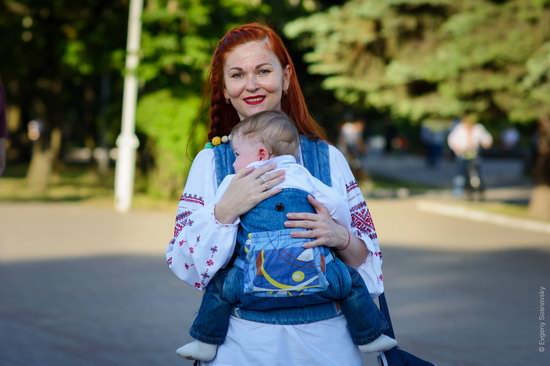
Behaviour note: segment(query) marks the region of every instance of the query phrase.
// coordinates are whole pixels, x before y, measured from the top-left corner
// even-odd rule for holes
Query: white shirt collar
[[[279,169],[284,168],[292,164],[297,164],[296,159],[294,156],[290,155],[281,155],[283,156],[279,156],[263,161],[258,161],[250,163],[247,167],[251,167],[258,168],[270,163],[275,163],[276,165],[276,169]]]

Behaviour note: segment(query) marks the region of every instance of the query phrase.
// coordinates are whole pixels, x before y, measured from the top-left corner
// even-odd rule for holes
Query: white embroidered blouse
[[[212,149],[204,149],[198,154],[193,162],[184,191],[179,202],[173,237],[167,248],[166,259],[169,267],[179,278],[202,291],[219,269],[225,266],[232,256],[235,246],[239,220],[227,225],[219,223],[214,217],[214,205],[217,188],[214,153]],[[340,151],[329,144],[330,173],[333,187],[348,199],[349,212],[351,219],[352,232],[366,244],[369,253],[364,263],[357,269],[363,278],[372,297],[376,297],[383,292],[382,258],[373,221],[363,196],[346,160]]]

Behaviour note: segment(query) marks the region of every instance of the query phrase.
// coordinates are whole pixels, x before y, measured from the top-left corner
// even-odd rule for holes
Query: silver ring
[[[259,179],[261,184],[264,185],[266,182],[266,180],[264,176],[262,175]]]

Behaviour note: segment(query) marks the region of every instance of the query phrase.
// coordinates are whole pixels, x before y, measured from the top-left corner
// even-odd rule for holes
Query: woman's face
[[[241,120],[257,113],[268,110],[281,110],[281,103],[282,93],[288,89],[291,71],[288,65],[283,69],[277,57],[269,48],[265,41],[253,41],[238,46],[228,54],[224,64],[224,97],[229,99],[239,116]]]

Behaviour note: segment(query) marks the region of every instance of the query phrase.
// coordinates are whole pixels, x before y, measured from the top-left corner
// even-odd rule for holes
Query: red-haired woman
[[[282,41],[274,31],[265,25],[253,23],[233,28],[220,40],[213,57],[210,73],[211,102],[210,107],[211,124],[209,138],[216,145],[221,137],[229,135],[232,127],[244,118],[265,110],[282,110],[294,121],[299,132],[313,140],[323,140],[325,136],[321,128],[310,115],[298,82],[292,61]],[[214,149],[206,148],[197,155],[193,163],[178,207],[174,235],[167,249],[167,261],[172,271],[181,279],[200,290],[206,287],[218,271],[230,263],[235,247],[240,216],[262,201],[278,193],[278,188],[266,189],[284,181],[284,176],[272,166],[242,169],[235,177],[217,205],[213,204],[218,182]],[[361,357],[347,330],[346,319],[338,312],[338,304],[333,303],[326,306],[314,306],[270,312],[235,311],[231,318],[225,343],[218,347],[216,358],[206,365],[361,365]],[[333,146],[328,147],[328,161],[332,186],[347,196],[353,228],[351,233],[332,219],[326,209],[314,199],[309,200],[317,213],[290,213],[286,225],[290,228],[305,228],[310,230],[296,232],[293,236],[311,238],[314,244],[331,247],[341,260],[358,270],[373,297],[383,292],[380,251],[371,217],[361,192],[343,155]]]

